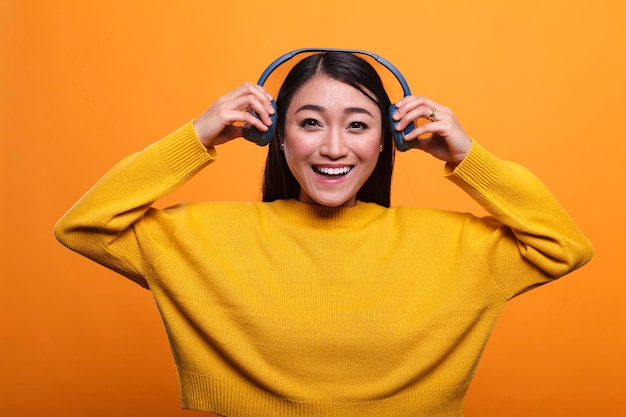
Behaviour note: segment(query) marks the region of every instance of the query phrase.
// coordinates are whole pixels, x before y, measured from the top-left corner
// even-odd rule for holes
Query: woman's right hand
[[[274,109],[272,105],[272,97],[262,86],[246,83],[221,97],[194,122],[194,128],[199,138],[205,147],[215,146],[243,136],[243,125],[253,126],[264,133],[271,124],[270,115],[274,113]],[[255,117],[252,111],[259,116]]]

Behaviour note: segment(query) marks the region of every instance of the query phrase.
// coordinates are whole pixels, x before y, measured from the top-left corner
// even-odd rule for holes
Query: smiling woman
[[[183,406],[229,417],[279,415],[287,417],[378,415],[389,417],[421,416],[462,417],[464,398],[485,345],[503,307],[514,296],[563,276],[588,262],[594,248],[543,184],[523,166],[499,159],[467,136],[450,109],[425,97],[408,95],[392,107],[374,67],[350,52],[333,51],[311,55],[296,65],[286,78],[275,102],[262,86],[246,83],[221,97],[201,116],[118,164],[59,221],[54,232],[63,244],[151,290],[166,326],[177,367]],[[180,204],[164,209],[153,208],[153,203],[177,189],[217,158],[216,148],[242,136],[246,124],[266,133],[276,119],[277,126],[270,139],[262,203],[214,202]],[[492,216],[478,217],[471,214],[412,207],[388,207],[394,151],[392,136],[421,118],[429,121],[407,132],[404,139],[418,143],[415,147],[445,161],[444,176],[481,204]]]
[[[308,204],[317,204],[334,207],[355,205],[357,193],[375,169],[379,155],[383,148],[382,125],[382,116],[374,101],[349,85],[324,75],[317,75],[301,87],[287,109],[280,145],[284,152],[287,165],[301,187],[297,199]]]
[[[389,123],[386,115],[391,104],[378,73],[364,60],[351,53],[329,52],[310,56],[297,63],[287,76],[279,92],[277,104],[278,112],[276,134],[270,145],[265,171],[263,191],[263,200],[269,202],[279,199],[305,197],[308,187],[304,187],[305,179],[313,180],[309,175],[311,169],[298,170],[300,177],[296,178],[295,167],[288,162],[287,157],[294,155],[291,147],[300,144],[288,139],[292,135],[298,135],[300,143],[306,137],[312,138],[305,143],[315,142],[322,152],[337,152],[336,147],[347,144],[347,138],[362,150],[366,148],[375,153],[375,158],[368,158],[372,164],[367,175],[363,175],[364,164],[359,166],[359,175],[351,175],[357,178],[342,192],[346,198],[342,201],[330,200],[323,204],[334,205],[353,204],[357,200],[389,206],[394,149]],[[319,166],[327,165],[331,168],[340,167],[345,161],[337,160],[337,155],[324,154],[323,161],[316,161]],[[350,152],[344,146],[338,152]],[[316,201],[309,193],[308,202]],[[349,158],[358,159],[358,155],[353,153]],[[372,139],[374,143],[369,143],[366,139]],[[299,124],[306,123],[306,127]]]

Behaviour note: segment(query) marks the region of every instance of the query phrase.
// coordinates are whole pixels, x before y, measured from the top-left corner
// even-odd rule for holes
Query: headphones
[[[304,48],[289,52],[279,57],[268,66],[261,75],[257,84],[261,86],[265,83],[270,74],[281,65],[295,56],[303,53],[312,52],[344,52],[365,55],[371,57],[381,64],[391,72],[399,82],[402,87],[404,96],[407,96],[411,94],[408,84],[397,68],[385,59],[368,51],[351,49],[317,48]],[[396,110],[395,106],[393,103],[388,110],[389,122],[393,139],[397,149],[403,152],[418,145],[418,140],[408,142],[404,139],[405,135],[411,132],[415,127],[414,123],[410,123],[403,131],[397,131],[394,127],[398,124],[392,117]],[[245,139],[254,143],[260,146],[264,146],[268,144],[272,137],[276,123],[277,114],[275,101],[271,101],[275,111],[270,117],[272,124],[266,132],[261,131],[252,126],[246,129],[244,135]]]

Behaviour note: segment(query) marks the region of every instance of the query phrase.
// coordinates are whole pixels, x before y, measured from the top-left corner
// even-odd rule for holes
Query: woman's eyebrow
[[[307,104],[302,106],[295,111],[295,113],[306,110],[310,110],[318,112],[325,112],[326,110],[324,107],[316,105],[311,104]]]
[[[297,109],[295,113],[306,110],[310,110],[322,113],[327,111],[324,107],[312,104],[306,104]],[[349,107],[344,109],[344,114],[350,114],[355,113],[366,114],[372,117],[374,117],[371,112],[364,108],[358,107]]]
[[[366,114],[372,117],[374,117],[371,112],[370,113],[367,109],[359,107],[349,107],[345,109],[344,108],[344,113],[348,114],[353,113],[357,113]]]

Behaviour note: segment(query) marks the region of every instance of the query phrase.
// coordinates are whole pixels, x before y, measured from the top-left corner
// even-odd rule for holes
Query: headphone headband
[[[405,79],[396,67],[387,60],[377,55],[367,51],[354,49],[312,48],[302,48],[287,53],[274,60],[264,71],[261,75],[257,84],[262,86],[273,71],[282,64],[297,55],[309,52],[341,52],[364,55],[372,58],[389,70],[399,82],[403,90],[404,96],[411,95],[410,89]],[[388,111],[389,125],[390,123],[392,137],[396,146],[399,151],[405,151],[418,145],[418,141],[407,142],[403,137],[414,129],[414,123],[407,125],[401,133],[395,129],[397,123],[393,118],[396,109],[394,105],[391,105]],[[261,146],[267,145],[270,141],[274,132],[274,127],[276,124],[277,112],[275,111],[270,117],[272,124],[267,132],[262,132],[254,128],[248,129],[244,136],[244,138]],[[277,106],[272,102],[275,110]]]
[[[400,72],[391,62],[376,54],[364,50],[352,49],[320,48],[302,48],[284,54],[273,61],[260,76],[257,85],[263,85],[274,70],[287,61],[299,54],[311,52],[343,52],[364,55],[371,57],[381,64],[391,72],[399,82],[403,90],[404,97],[405,96],[411,95],[410,89],[407,82]]]

